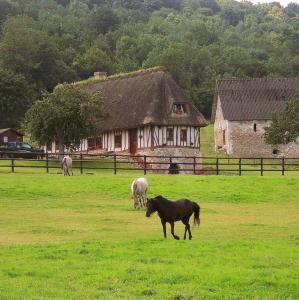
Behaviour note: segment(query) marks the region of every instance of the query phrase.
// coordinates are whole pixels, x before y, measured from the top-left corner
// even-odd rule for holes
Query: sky
[[[280,2],[282,6],[287,6],[287,4],[291,2],[299,4],[299,0],[248,0],[256,4],[259,3],[263,3],[276,2]]]

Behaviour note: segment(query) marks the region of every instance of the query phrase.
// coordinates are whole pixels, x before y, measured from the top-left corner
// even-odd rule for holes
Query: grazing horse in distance
[[[70,176],[70,170],[73,177],[72,164],[72,158],[70,156],[66,155],[67,156],[64,156],[61,162],[62,167],[64,172],[64,176]]]
[[[146,213],[146,217],[150,217],[153,213],[157,211],[162,223],[164,238],[166,238],[166,222],[170,223],[171,227],[171,234],[175,239],[179,240],[179,237],[174,234],[174,223],[177,221],[181,221],[185,225],[184,240],[186,239],[187,230],[189,235],[189,240],[191,240],[192,236],[190,228],[189,219],[194,212],[194,225],[200,225],[200,206],[195,202],[193,202],[187,199],[182,199],[175,201],[171,201],[161,196],[158,196],[152,199],[148,199],[146,205],[147,209]]]
[[[134,208],[140,208],[145,207],[147,190],[148,190],[148,183],[146,178],[138,178],[132,182],[131,188],[133,204]]]

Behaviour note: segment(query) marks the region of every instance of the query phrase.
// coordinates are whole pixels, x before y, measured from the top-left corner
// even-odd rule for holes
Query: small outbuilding
[[[6,128],[4,129],[0,129],[0,144],[4,144],[10,142],[21,142],[23,141],[23,137],[24,135],[16,130],[12,128]]]
[[[294,144],[290,145],[269,145],[265,143],[264,138],[265,128],[271,124],[272,115],[275,113],[279,115],[283,112],[287,102],[293,99],[296,93],[299,89],[299,78],[283,78],[277,79],[258,78],[254,79],[231,79],[217,80],[215,90],[212,114],[212,121],[214,124],[215,149],[217,153],[221,151],[233,157],[275,157],[279,155],[289,157],[299,157],[299,146]]]

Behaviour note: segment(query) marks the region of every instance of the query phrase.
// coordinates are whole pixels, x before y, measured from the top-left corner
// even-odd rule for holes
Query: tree
[[[77,57],[74,61],[73,66],[76,71],[81,78],[86,78],[91,76],[96,71],[104,71],[109,73],[112,68],[112,61],[108,54],[105,52],[104,47],[99,44],[101,43],[95,43],[82,55]]]
[[[5,67],[10,69],[17,74],[22,74],[29,82],[33,82],[41,89],[46,89],[49,91],[53,89],[55,85],[61,82],[72,80],[75,76],[71,70],[66,65],[61,58],[61,54],[54,40],[44,32],[38,29],[36,25],[32,20],[25,18],[10,18],[4,23],[3,30],[3,37],[0,46],[1,56],[0,60]]]
[[[297,140],[299,135],[299,93],[297,93],[294,100],[288,103],[287,104],[285,109],[281,117],[277,116],[278,115],[273,115],[271,125],[265,129],[265,139],[266,143],[275,145],[282,144],[287,144],[293,142]]]
[[[0,0],[0,24],[8,17],[6,16],[16,13],[16,11],[14,7],[13,7],[11,3],[5,0]]]
[[[7,69],[0,69],[0,128],[15,127],[19,127],[21,119],[24,117],[25,112],[31,104],[32,100],[32,87],[28,84],[26,80],[23,76],[15,74]]]
[[[101,7],[103,8],[98,8],[94,13],[91,18],[91,25],[92,29],[95,29],[97,33],[101,33],[105,34],[106,33],[110,30],[115,29],[118,27],[119,23],[120,22],[118,17],[115,12],[111,9],[106,7]]]
[[[36,141],[40,144],[48,144],[53,141],[57,141],[59,146],[59,152],[62,153],[65,147],[69,148],[78,145],[82,139],[98,134],[100,129],[96,124],[106,116],[103,110],[103,96],[99,92],[91,94],[85,91],[79,86],[71,84],[63,84],[55,87],[54,91],[50,94],[46,94],[42,100],[35,102],[26,114],[25,119],[24,126],[26,130],[30,134],[32,139]]]

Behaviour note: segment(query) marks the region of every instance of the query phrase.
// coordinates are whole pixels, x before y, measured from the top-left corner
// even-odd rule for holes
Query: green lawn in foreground
[[[294,175],[285,177],[185,176],[149,175],[150,196],[161,194],[172,199],[184,196],[200,203],[202,210],[201,227],[193,229],[193,241],[172,240],[168,227],[168,238],[164,241],[158,215],[146,219],[143,211],[135,211],[131,208],[130,185],[134,175],[89,175],[69,177],[58,175],[0,174],[0,299],[163,299],[299,299],[299,177]],[[183,236],[183,226],[177,223],[176,234]]]

